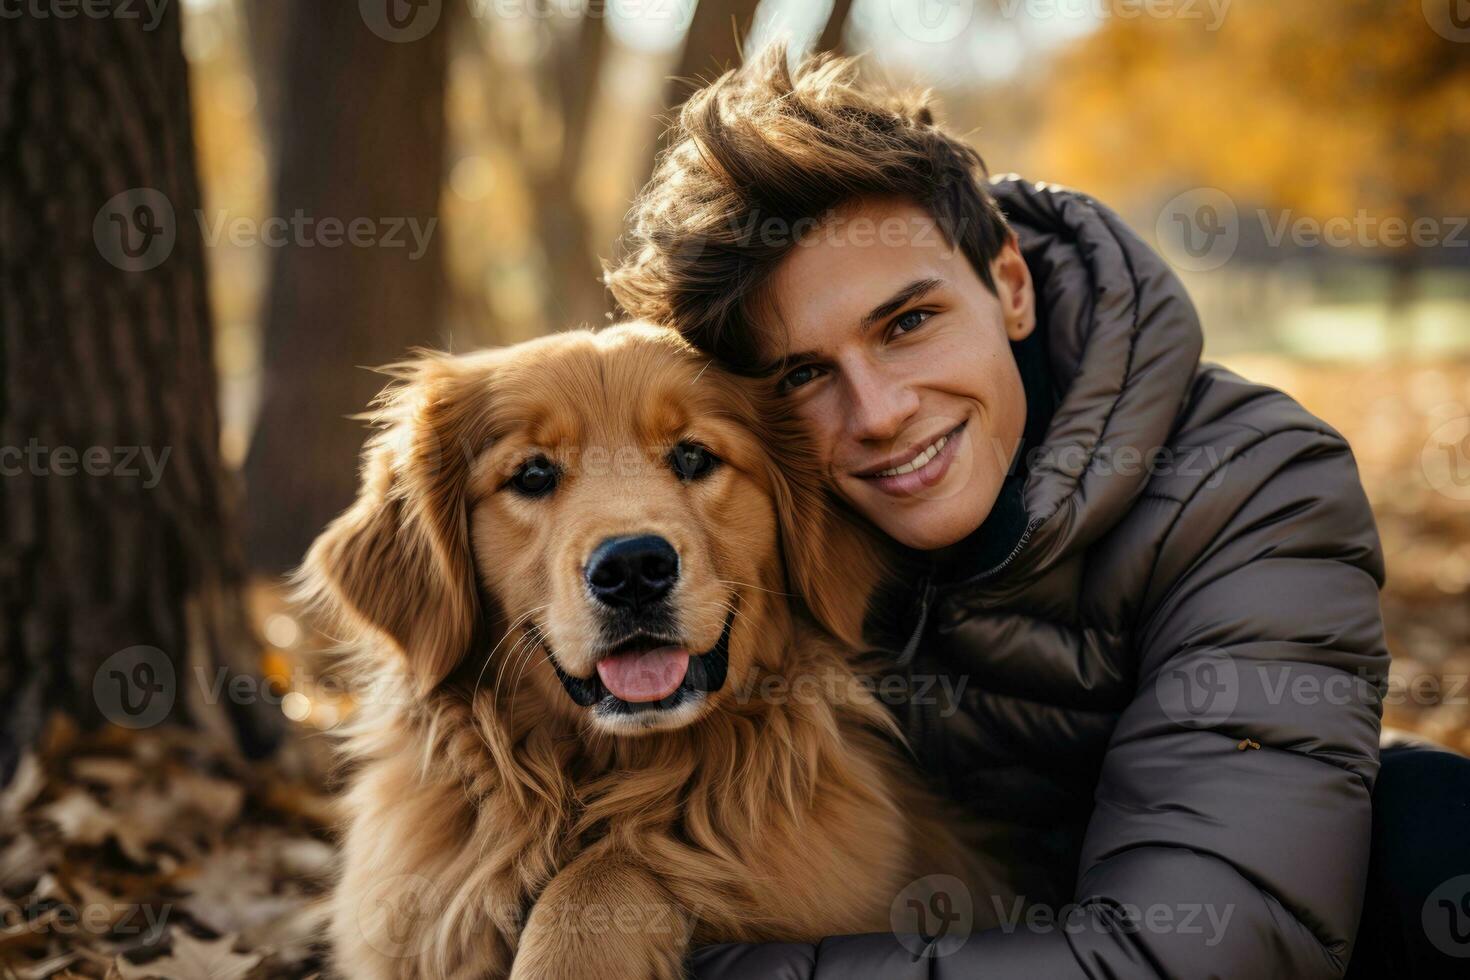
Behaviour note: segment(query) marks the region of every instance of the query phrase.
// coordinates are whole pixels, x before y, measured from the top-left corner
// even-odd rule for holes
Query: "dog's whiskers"
[[[519,681],[516,677],[520,662],[538,643],[541,635],[534,625],[523,631],[504,658],[501,669],[498,673],[496,683],[492,689],[494,696],[498,699],[502,693],[501,681],[505,679],[507,666],[513,679],[511,689],[512,696]]]
[[[477,678],[473,693],[477,693],[482,682],[485,671],[501,646],[514,632],[521,624],[535,614],[549,607],[550,603],[530,608],[507,627],[504,634],[501,638],[487,655]],[[498,686],[499,676],[498,671],[496,684],[492,685],[492,694]]]
[[[539,628],[534,625],[526,631],[526,636],[531,642],[527,645],[512,686],[510,703],[508,707],[507,717],[513,721],[516,698],[520,690],[520,679],[525,669],[531,662],[537,651],[541,651],[544,658],[549,659],[549,654],[545,653],[545,649]]]
[[[794,598],[796,594],[778,590],[768,589],[754,584],[717,578],[716,581],[723,585],[747,588],[787,598]]]
[[[509,694],[509,703],[507,707],[506,718],[508,723],[512,721],[516,696],[519,691],[519,678],[521,667],[531,658],[538,646],[529,634],[520,638],[507,657],[507,662],[513,663],[512,672],[513,680]],[[498,685],[492,694],[497,702],[505,695]]]

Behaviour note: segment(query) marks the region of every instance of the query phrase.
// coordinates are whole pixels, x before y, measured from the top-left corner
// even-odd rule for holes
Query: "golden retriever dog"
[[[889,930],[891,904],[920,875],[981,875],[944,809],[917,784],[888,714],[853,667],[865,597],[881,568],[869,540],[827,503],[814,459],[746,382],[722,374],[669,330],[628,323],[461,356],[431,355],[399,367],[375,414],[381,430],[366,445],[360,498],[315,541],[299,576],[308,599],[325,607],[359,647],[352,668],[373,681],[343,742],[351,764],[341,878],[331,899],[330,929],[337,969],[346,977],[678,978],[690,946],[719,941],[815,940],[827,935]]]

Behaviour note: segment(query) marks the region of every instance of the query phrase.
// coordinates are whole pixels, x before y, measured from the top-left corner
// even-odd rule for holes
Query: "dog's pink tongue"
[[[659,700],[673,693],[683,681],[687,671],[689,656],[687,650],[670,646],[639,652],[633,652],[606,657],[597,663],[597,671],[604,684],[613,695],[627,702],[646,702]]]

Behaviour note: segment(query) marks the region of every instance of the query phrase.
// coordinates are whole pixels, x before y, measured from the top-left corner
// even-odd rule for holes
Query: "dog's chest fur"
[[[332,919],[337,948],[358,960],[340,964],[352,976],[403,976],[408,954],[422,976],[504,975],[530,916],[556,916],[555,928],[606,935],[663,931],[680,954],[692,942],[815,940],[827,935],[887,929],[889,901],[914,876],[922,873],[912,835],[941,836],[918,794],[885,730],[885,710],[862,691],[831,642],[811,635],[794,644],[795,669],[819,680],[814,689],[841,695],[769,704],[755,697],[731,712],[715,712],[696,729],[648,738],[592,741],[543,723],[489,734],[482,726],[503,723],[490,706],[447,701],[434,711],[396,717],[388,729],[367,725],[351,749],[364,762],[348,795],[344,874]],[[642,891],[601,886],[624,866],[636,867]],[[568,869],[590,882],[569,895],[547,887]]]

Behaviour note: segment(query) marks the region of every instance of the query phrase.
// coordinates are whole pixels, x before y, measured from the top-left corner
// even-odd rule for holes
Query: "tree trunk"
[[[698,84],[712,79],[730,68],[738,66],[743,42],[750,29],[759,0],[698,0],[682,50],[679,63],[666,95],[666,108],[673,109],[683,102]]]
[[[678,109],[697,88],[740,63],[741,46],[750,29],[759,0],[698,0],[676,67],[667,84],[660,109],[670,121],[677,118]],[[660,127],[659,135],[653,145],[644,170],[645,177],[651,176],[658,155],[665,147],[665,127]]]
[[[403,22],[367,24],[368,8],[349,1],[291,3],[277,149],[274,218],[300,222],[275,252],[263,339],[263,389],[260,415],[246,461],[246,546],[252,569],[275,574],[297,565],[315,534],[351,501],[357,482],[357,457],[365,435],[362,423],[352,419],[383,386],[385,379],[364,369],[400,359],[411,346],[436,344],[444,283],[436,216],[444,159],[444,83],[448,25],[441,20],[420,37],[413,18],[451,14],[456,5],[383,3],[389,16],[410,14],[409,27],[401,32]],[[324,220],[365,229],[355,245],[338,230],[329,246]]]
[[[570,41],[553,41],[539,79],[544,91],[554,92],[561,123],[559,149],[549,165],[528,160],[528,186],[537,218],[538,236],[545,254],[549,281],[545,285],[547,327],[552,330],[584,325],[600,326],[611,305],[601,281],[601,270],[589,232],[587,217],[577,193],[577,179],[581,168],[590,113],[601,69],[606,37],[604,26],[606,12],[603,0],[590,0]]]
[[[64,18],[27,9],[0,28],[0,732],[0,782],[7,780],[20,751],[35,740],[50,709],[67,709],[87,725],[107,721],[133,728],[186,719],[233,731],[256,753],[272,747],[280,727],[280,712],[262,699],[207,696],[218,666],[253,673],[259,656],[241,603],[238,547],[231,533],[232,489],[219,457],[219,418],[186,68],[180,45],[179,4],[168,4],[155,25],[143,6]]]
[[[835,0],[833,9],[815,46],[816,51],[829,51],[840,54],[845,52],[845,29],[851,10],[853,0]]]
[[[243,7],[245,35],[256,93],[256,110],[269,157],[274,162],[277,155],[274,142],[280,127],[280,116],[285,96],[283,85],[284,54],[290,19],[290,9],[297,0],[249,0]]]

